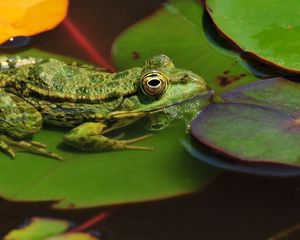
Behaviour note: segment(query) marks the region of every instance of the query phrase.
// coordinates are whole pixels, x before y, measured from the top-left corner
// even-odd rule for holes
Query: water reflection
[[[212,94],[213,96],[213,92],[212,90],[205,93],[199,95],[182,103],[176,104],[163,110],[165,117],[165,119],[167,115],[170,120],[170,124],[172,122],[174,123],[179,120],[183,121],[186,127],[186,129],[189,129],[192,119],[195,118],[198,113],[207,105],[211,102]]]
[[[9,39],[9,40],[4,43],[0,45],[0,48],[5,49],[18,48],[26,46],[31,43],[31,38],[26,36],[19,36],[17,37],[13,37]]]

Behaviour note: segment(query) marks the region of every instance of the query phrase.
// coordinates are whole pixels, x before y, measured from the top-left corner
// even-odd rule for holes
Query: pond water
[[[0,200],[0,234],[2,235],[32,216],[50,217],[67,219],[77,224],[81,224],[101,212],[110,209],[110,205],[123,204],[115,209],[107,219],[90,227],[101,235],[103,240],[109,239],[135,240],[230,239],[267,239],[276,233],[299,222],[300,192],[300,178],[275,178],[222,171],[215,167],[201,162],[188,153],[183,143],[190,145],[191,140],[187,131],[190,120],[184,109],[196,108],[193,115],[209,100],[201,98],[176,109],[168,109],[172,122],[165,130],[157,132],[150,138],[139,144],[156,148],[153,152],[128,151],[97,153],[82,153],[59,145],[63,136],[67,129],[48,126],[33,139],[43,142],[66,159],[64,165],[51,159],[34,156],[21,152],[13,162],[1,153],[0,172],[0,192],[3,198],[17,201]],[[140,20],[153,14],[165,5],[167,1],[153,0],[85,0],[71,0],[68,18],[54,30],[34,36],[30,39],[24,38],[16,40],[16,48],[12,48],[11,43],[0,49],[1,54],[15,54],[53,56],[69,59],[78,59],[107,68],[111,71],[118,69],[111,52],[114,40],[126,29]],[[144,129],[145,123],[143,119],[134,125],[127,127],[124,131],[130,138],[148,131]],[[194,68],[192,55],[182,68]],[[220,54],[229,54],[227,50],[215,49]],[[177,46],[180,50],[181,43],[175,41],[169,44]],[[139,58],[138,53],[133,53],[133,58]],[[59,200],[58,204],[49,200]],[[88,180],[91,175],[94,182]],[[204,71],[203,75],[211,76]],[[177,26],[169,26],[175,30]],[[206,23],[210,20],[205,18]]]

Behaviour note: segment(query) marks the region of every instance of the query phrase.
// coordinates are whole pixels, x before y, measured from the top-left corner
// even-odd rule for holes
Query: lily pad
[[[64,234],[63,234],[55,236],[45,239],[45,240],[95,240],[99,239],[87,233],[66,233]],[[40,239],[43,240],[44,240],[44,239]]]
[[[224,1],[216,0],[205,0],[205,5],[208,12],[220,32],[238,46],[241,50],[258,59],[284,70],[287,70],[298,73],[300,72],[300,61],[299,63],[300,51],[299,43],[300,31],[299,13],[300,3],[298,0],[290,0],[286,5],[280,0],[267,0],[269,1],[254,0],[250,1],[246,0],[228,0]]]
[[[29,223],[22,227],[18,229],[12,230],[4,237],[4,240],[9,240],[13,239],[16,240],[20,239],[24,240],[41,239],[45,238],[65,232],[70,226],[70,225],[67,221],[51,219],[49,218],[40,218],[36,217],[31,219]]]
[[[280,78],[275,78],[261,81],[244,86],[231,92],[222,95],[223,99],[228,102],[223,103],[213,104],[204,109],[192,123],[191,132],[196,139],[216,152],[231,159],[237,160],[246,163],[273,163],[295,166],[300,166],[300,154],[299,150],[300,142],[300,113],[299,109],[300,103],[300,89],[299,84]]]
[[[98,240],[93,236],[87,233],[66,232],[70,226],[70,222],[64,220],[45,218],[36,217],[31,219],[29,223],[22,227],[21,228],[12,230],[4,236],[3,240]]]
[[[121,69],[125,69],[134,65],[141,66],[146,58],[155,54],[165,54],[171,57],[175,61],[176,65],[182,68],[190,69],[203,77],[211,88],[218,93],[227,91],[241,85],[248,83],[257,79],[247,69],[242,67],[239,61],[241,61],[238,55],[229,52],[210,43],[202,26],[203,10],[198,0],[171,0],[166,3],[163,8],[147,18],[139,22],[128,29],[116,39],[113,48],[113,56],[115,64]]]
[[[241,87],[227,93],[224,93],[220,96],[227,102],[233,102],[246,103],[269,107],[283,111],[288,112],[295,115],[300,115],[300,84],[296,82],[288,80],[280,77],[276,78],[267,79],[255,82]]]

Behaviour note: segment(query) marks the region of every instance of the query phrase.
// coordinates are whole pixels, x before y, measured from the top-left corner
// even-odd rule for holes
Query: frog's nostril
[[[181,76],[180,79],[182,83],[187,83],[190,79],[188,74],[185,74]]]

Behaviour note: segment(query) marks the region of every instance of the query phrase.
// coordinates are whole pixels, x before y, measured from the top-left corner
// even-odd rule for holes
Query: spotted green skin
[[[68,64],[62,61],[54,59],[41,59],[26,57],[0,57],[0,147],[6,151],[14,152],[14,148],[7,144],[7,138],[21,140],[31,136],[40,130],[43,122],[60,126],[76,127],[67,134],[64,139],[66,143],[82,150],[125,149],[133,142],[119,141],[107,138],[103,134],[109,123],[117,119],[141,117],[147,115],[174,104],[191,98],[207,90],[206,83],[202,78],[190,71],[176,68],[171,60],[166,55],[158,55],[147,60],[142,68],[138,67],[115,73],[109,73],[88,65],[82,65],[75,63]],[[159,97],[149,97],[140,90],[141,77],[144,73],[155,71],[163,73],[170,81],[164,94]],[[120,128],[118,126],[110,129]]]

